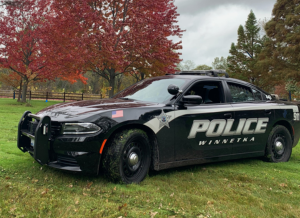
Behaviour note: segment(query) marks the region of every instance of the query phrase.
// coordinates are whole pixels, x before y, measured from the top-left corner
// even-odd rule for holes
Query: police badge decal
[[[161,114],[159,116],[155,116],[155,119],[156,117],[159,121],[159,129],[165,126],[169,128],[170,128],[169,125],[169,121],[171,117],[170,115],[165,114],[163,110],[162,110]]]

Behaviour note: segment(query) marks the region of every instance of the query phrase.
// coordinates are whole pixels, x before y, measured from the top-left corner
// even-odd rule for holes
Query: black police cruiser
[[[184,71],[176,74],[146,79],[135,84],[117,94],[112,99],[90,100],[57,104],[46,108],[36,114],[26,111],[19,122],[18,133],[18,148],[24,152],[29,152],[39,164],[66,170],[81,171],[96,174],[103,172],[115,181],[120,181],[126,183],[137,183],[143,180],[147,174],[149,169],[159,170],[181,166],[227,160],[263,156],[267,161],[278,162],[288,161],[291,155],[292,149],[298,143],[300,135],[299,108],[296,104],[274,100],[270,95],[252,84],[235,79],[229,78],[227,72],[217,71]]]

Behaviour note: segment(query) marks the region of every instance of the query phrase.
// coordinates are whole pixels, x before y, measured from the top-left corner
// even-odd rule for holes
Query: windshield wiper
[[[128,100],[134,100],[129,98],[124,97],[121,97],[117,99]]]

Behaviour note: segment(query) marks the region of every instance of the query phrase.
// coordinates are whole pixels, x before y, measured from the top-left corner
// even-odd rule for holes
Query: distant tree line
[[[300,96],[300,5],[299,1],[283,0],[277,0],[272,11],[272,18],[267,21],[265,20],[258,22],[254,13],[251,9],[244,26],[240,25],[237,31],[238,38],[236,43],[232,43],[229,51],[230,55],[226,58],[225,57],[215,58],[211,66],[203,65],[196,66],[193,62],[188,60],[180,63],[176,66],[180,70],[199,70],[222,69],[227,71],[231,77],[250,82],[272,93],[283,95],[287,95],[288,91],[296,96]],[[262,32],[267,33],[262,35]]]
[[[237,42],[228,46],[230,55],[226,57],[216,57],[210,66],[204,64],[196,65],[193,61],[187,60],[180,62],[178,50],[181,49],[181,42],[175,44],[167,37],[173,35],[181,37],[183,31],[175,24],[178,15],[172,0],[157,1],[153,0],[89,0],[85,1],[77,0],[0,0],[0,57],[0,89],[12,88],[19,91],[19,97],[28,90],[37,90],[99,93],[111,96],[131,84],[149,77],[162,75],[166,73],[173,73],[177,70],[199,70],[222,69],[227,71],[231,77],[241,79],[252,83],[271,93],[286,95],[288,92],[294,96],[300,96],[300,5],[299,1],[283,0],[278,0],[274,6],[271,19],[258,21],[252,9],[244,25],[240,25],[237,30]]]

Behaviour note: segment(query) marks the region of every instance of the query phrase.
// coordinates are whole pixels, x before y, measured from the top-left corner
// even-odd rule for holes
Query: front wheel
[[[274,162],[287,162],[289,159],[291,155],[292,151],[292,139],[290,133],[286,127],[280,125],[276,125],[272,130],[269,135],[267,143],[265,157],[267,161]]]
[[[105,173],[108,178],[114,181],[119,181],[127,184],[134,183],[138,183],[142,181],[146,176],[148,172],[150,166],[151,158],[151,153],[150,144],[146,133],[139,129],[131,129],[129,130],[125,130],[116,134],[112,140],[108,146],[107,144],[107,149],[104,153],[102,164]]]

